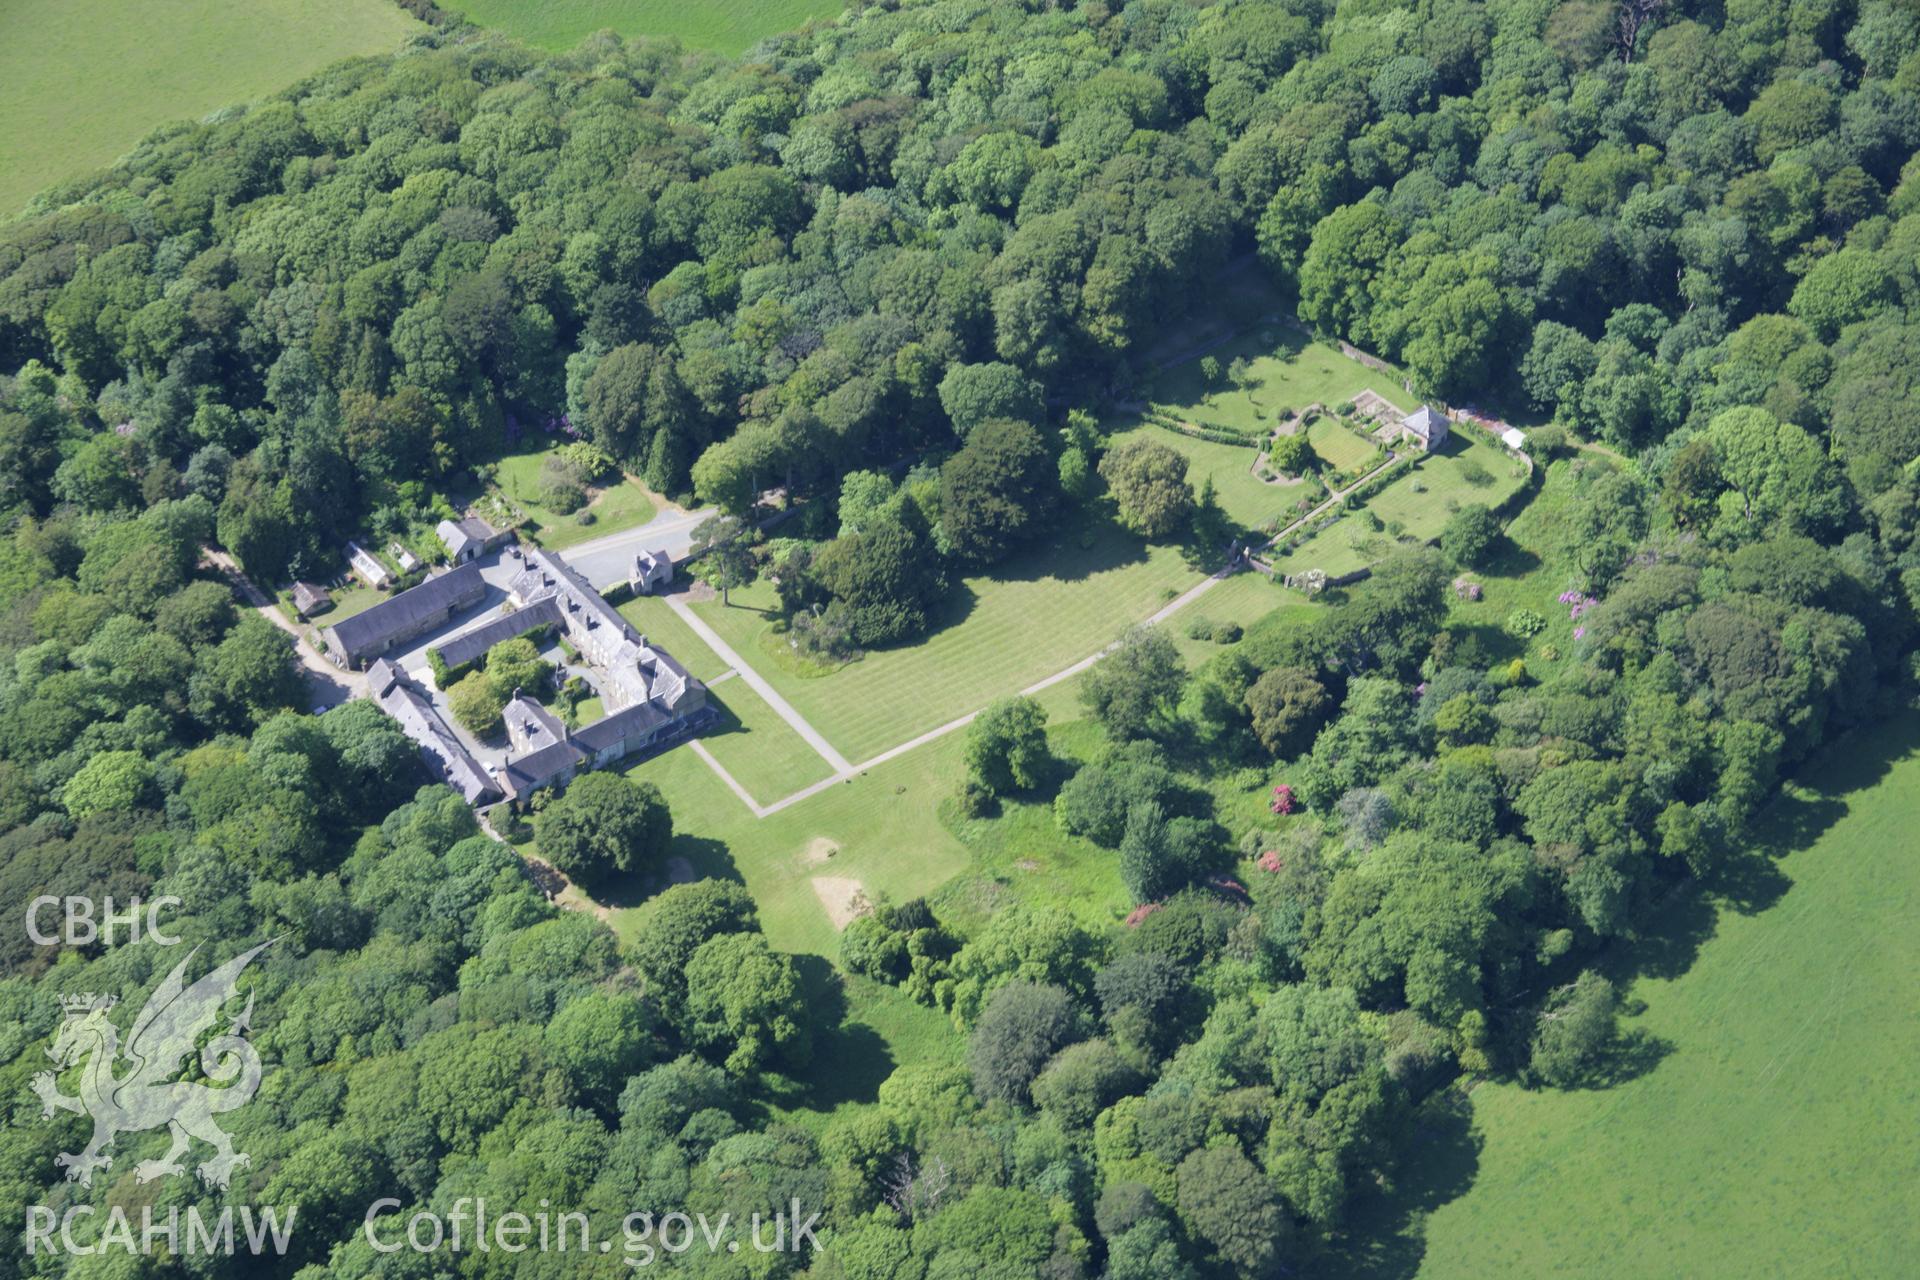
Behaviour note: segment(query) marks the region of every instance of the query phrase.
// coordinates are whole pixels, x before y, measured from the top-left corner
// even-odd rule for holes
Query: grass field
[[[1912,834],[1920,819],[1920,716],[1910,715],[1836,743],[1831,760],[1783,797],[1765,827],[1766,844],[1792,850],[1776,863],[1763,859],[1719,899],[1691,896],[1668,909],[1643,942],[1618,957],[1642,971],[1629,993],[1646,1007],[1626,1024],[1665,1047],[1651,1071],[1604,1090],[1561,1092],[1485,1084],[1472,1095],[1470,1129],[1434,1137],[1427,1158],[1401,1173],[1400,1234],[1348,1274],[1447,1278],[1501,1276],[1891,1276],[1912,1274],[1920,1237],[1913,1196],[1920,1183],[1920,1078],[1915,976],[1920,966],[1920,872]]]
[[[1197,490],[1206,479],[1212,478],[1221,506],[1235,522],[1254,529],[1290,513],[1294,503],[1304,496],[1320,494],[1317,486],[1294,484],[1269,484],[1253,474],[1252,468],[1259,451],[1249,446],[1231,445],[1195,438],[1158,425],[1150,424],[1115,431],[1115,442],[1138,436],[1168,446],[1189,459],[1188,477]]]
[[[625,37],[676,36],[689,46],[732,54],[740,52],[762,38],[800,27],[810,19],[836,18],[843,6],[839,0],[635,0],[450,0],[444,7],[459,12],[478,25],[498,29],[538,47],[555,50],[571,49],[591,33],[610,28]]]
[[[1410,399],[1396,375],[1367,368],[1327,344],[1311,341],[1290,328],[1273,325],[1251,331],[1208,352],[1225,368],[1238,358],[1248,361],[1248,377],[1239,387],[1206,388],[1198,360],[1189,360],[1167,370],[1156,379],[1149,393],[1153,407],[1185,420],[1218,424],[1247,432],[1264,432],[1280,424],[1291,412],[1319,402],[1329,408],[1367,389],[1404,408]]]
[[[782,643],[769,634],[773,589],[765,583],[734,592],[731,608],[715,600],[694,608],[850,760],[862,760],[1056,672],[1108,644],[1130,624],[1142,620],[1202,577],[1174,547],[1150,547],[1113,525],[1101,522],[1084,548],[1074,527],[997,568],[992,576],[969,577],[953,595],[951,607],[932,633],[914,644],[871,653],[828,674],[806,677],[774,664],[766,646]],[[1229,597],[1257,614],[1279,603],[1277,590],[1262,582],[1270,598],[1257,608],[1257,597]]]
[[[523,528],[542,546],[550,550],[562,550],[573,545],[636,526],[652,518],[657,508],[645,490],[631,479],[617,478],[593,489],[586,510],[594,514],[591,524],[580,523],[580,512],[561,514],[546,507],[538,500],[541,463],[554,450],[542,448],[505,456],[496,464],[495,485],[530,516],[532,522]]]
[[[1359,510],[1346,515],[1272,561],[1281,575],[1318,568],[1335,577],[1356,571],[1387,555],[1400,541],[1423,542],[1438,536],[1452,512],[1471,502],[1494,508],[1525,484],[1525,468],[1495,446],[1475,436],[1455,435],[1440,454],[1421,457],[1416,467],[1401,465],[1396,477],[1385,489],[1366,500]]]
[[[1330,415],[1321,415],[1307,427],[1307,439],[1312,451],[1329,467],[1339,472],[1361,465],[1376,454],[1376,447]]]
[[[154,129],[175,121],[198,119],[219,108],[264,97],[341,58],[392,50],[423,27],[389,0],[338,0],[324,5],[288,0],[95,0],[79,5],[52,0],[7,0],[0,7],[0,217],[18,211],[41,188],[113,162]]]
[[[709,690],[708,699],[720,711],[721,722],[700,739],[718,762],[757,800],[765,804],[829,776],[833,769],[746,681],[736,679]]]
[[[810,881],[817,877],[856,878],[870,896],[884,892],[899,900],[928,893],[966,867],[968,852],[939,822],[935,809],[961,776],[961,735],[950,735],[761,820],[756,818],[693,752],[680,747],[637,765],[631,775],[656,783],[670,803],[675,823],[675,853],[688,859],[698,874],[742,881],[754,896],[769,940],[782,950],[836,957],[839,937]],[[622,903],[615,897],[614,927],[625,937],[646,917],[649,901]],[[730,681],[717,692],[727,693],[740,682]],[[819,858],[829,845],[832,857]]]

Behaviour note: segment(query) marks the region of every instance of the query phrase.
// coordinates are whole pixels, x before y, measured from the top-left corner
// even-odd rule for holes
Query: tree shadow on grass
[[[1515,542],[1503,532],[1495,541],[1481,567],[1473,571],[1489,577],[1520,579],[1539,569],[1543,562],[1539,555]]]
[[[1798,770],[1799,785],[1783,789],[1757,821],[1754,840],[1729,852],[1699,880],[1679,882],[1650,914],[1640,935],[1615,947],[1600,962],[1604,971],[1623,986],[1639,975],[1671,979],[1689,970],[1701,945],[1715,933],[1717,913],[1723,908],[1750,915],[1777,905],[1793,885],[1778,864],[1787,854],[1811,847],[1847,812],[1846,794],[1879,785],[1895,762],[1920,748],[1920,716],[1907,711],[1890,720],[1859,728],[1837,738],[1815,759]]]
[[[867,1103],[876,1101],[879,1087],[895,1069],[895,1060],[883,1036],[863,1022],[847,1022],[848,1004],[841,977],[825,957],[799,953],[791,957],[800,977],[807,1014],[813,1026],[813,1053],[807,1068],[781,1079],[772,1092],[780,1105],[826,1112],[846,1103]]]
[[[1505,664],[1515,658],[1523,657],[1526,651],[1526,643],[1505,631],[1503,627],[1492,623],[1478,624],[1450,623],[1447,628],[1455,637],[1455,665],[1490,667],[1497,664]]]
[[[986,570],[983,576],[993,584],[1048,581],[1077,582],[1103,572],[1146,561],[1148,554],[1144,541],[1117,525],[1107,514],[1101,512],[1046,531],[1031,545]],[[890,644],[870,646],[873,653],[909,648],[925,643],[929,638],[966,622],[980,601],[980,592],[956,573],[947,592],[931,611],[925,631]]]
[[[596,904],[616,910],[637,908],[677,882],[712,878],[744,883],[725,843],[705,837],[676,833],[669,849],[667,866],[641,874],[616,875],[579,886]],[[673,865],[683,859],[685,866]]]
[[[1559,1087],[1567,1091],[1604,1091],[1650,1073],[1676,1048],[1673,1042],[1639,1029],[1629,1029],[1618,1032],[1609,1043],[1599,1051],[1578,1078]]]
[[[1599,958],[1596,968],[1622,988],[1638,976],[1672,980],[1690,969],[1701,947],[1715,933],[1717,912],[1711,900],[1693,882],[1678,887],[1667,901],[1655,910],[1644,933],[1620,943]]]
[[[695,879],[714,879],[745,883],[725,842],[707,837],[676,832],[671,847],[670,858],[684,859]]]
[[[1417,1273],[1425,1254],[1424,1222],[1431,1213],[1467,1192],[1477,1173],[1484,1140],[1471,1125],[1471,1105],[1463,1093],[1448,1089],[1425,1102],[1416,1115],[1408,1141],[1403,1145],[1392,1188],[1359,1195],[1349,1217],[1350,1229],[1337,1238],[1317,1265],[1308,1267],[1303,1274],[1344,1277],[1348,1280],[1403,1280]]]
[[[1029,582],[1047,579],[1072,582],[1148,559],[1145,541],[1118,525],[1107,510],[1099,509],[1063,521],[1059,526],[1047,530],[1031,545],[990,570],[987,576],[997,582]]]

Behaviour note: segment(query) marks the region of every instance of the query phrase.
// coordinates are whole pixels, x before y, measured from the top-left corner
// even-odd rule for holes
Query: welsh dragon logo
[[[118,1134],[168,1127],[173,1143],[161,1159],[141,1161],[134,1170],[139,1183],[183,1172],[182,1160],[195,1138],[213,1148],[215,1154],[196,1168],[208,1186],[225,1189],[235,1169],[251,1163],[213,1119],[216,1115],[239,1108],[252,1099],[262,1079],[261,1059],[245,1036],[252,1020],[253,996],[225,1030],[199,1045],[202,1034],[213,1028],[225,1003],[234,995],[239,975],[270,941],[241,954],[187,987],[182,976],[199,948],[193,948],[156,989],[135,1020],[122,1050],[118,1030],[107,1016],[116,1000],[90,994],[62,997],[65,1017],[48,1052],[61,1072],[82,1062],[77,1098],[60,1093],[55,1071],[40,1072],[31,1082],[46,1119],[58,1109],[91,1117],[95,1129],[83,1152],[56,1156],[68,1179],[89,1186],[95,1170],[113,1164],[107,1151]],[[208,1083],[180,1080],[183,1061],[196,1050]]]

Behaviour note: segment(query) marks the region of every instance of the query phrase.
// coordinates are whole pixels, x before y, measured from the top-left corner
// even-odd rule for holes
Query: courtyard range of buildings
[[[418,745],[432,772],[478,808],[505,801],[521,807],[542,788],[563,786],[579,772],[666,748],[694,736],[717,718],[702,684],[665,650],[648,642],[591,583],[558,553],[520,545],[472,519],[443,523],[439,532],[456,566],[324,630],[327,653],[338,665],[367,673],[370,695]],[[518,689],[504,708],[507,744],[503,751],[472,740],[446,715],[442,687],[483,661],[494,645],[519,636],[563,641],[573,670],[594,685],[607,714],[588,724],[573,728]],[[673,565],[665,551],[642,551],[635,557],[627,586],[646,594],[672,581]],[[395,655],[410,653],[427,661],[409,671]]]

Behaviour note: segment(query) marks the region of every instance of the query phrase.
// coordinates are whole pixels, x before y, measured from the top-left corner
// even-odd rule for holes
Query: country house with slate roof
[[[378,705],[398,722],[404,733],[418,744],[430,771],[463,796],[469,804],[484,805],[498,801],[502,794],[484,767],[471,755],[424,694],[394,662],[377,658],[368,670],[369,691]]]
[[[442,676],[479,663],[498,643],[547,627],[565,639],[590,671],[608,715],[584,727],[570,728],[539,703],[516,692],[503,711],[509,747],[505,761],[489,769],[476,761],[435,703],[382,653],[447,622],[486,595],[479,565],[472,561],[327,630],[326,636],[337,661],[353,666],[371,660],[370,683],[376,700],[421,747],[433,770],[477,806],[504,800],[523,805],[540,789],[564,785],[581,771],[606,765],[634,754],[658,750],[695,736],[718,718],[702,684],[665,651],[653,646],[576,570],[554,552],[510,546],[500,564],[519,567],[508,587],[507,611],[435,644],[428,652]]]

